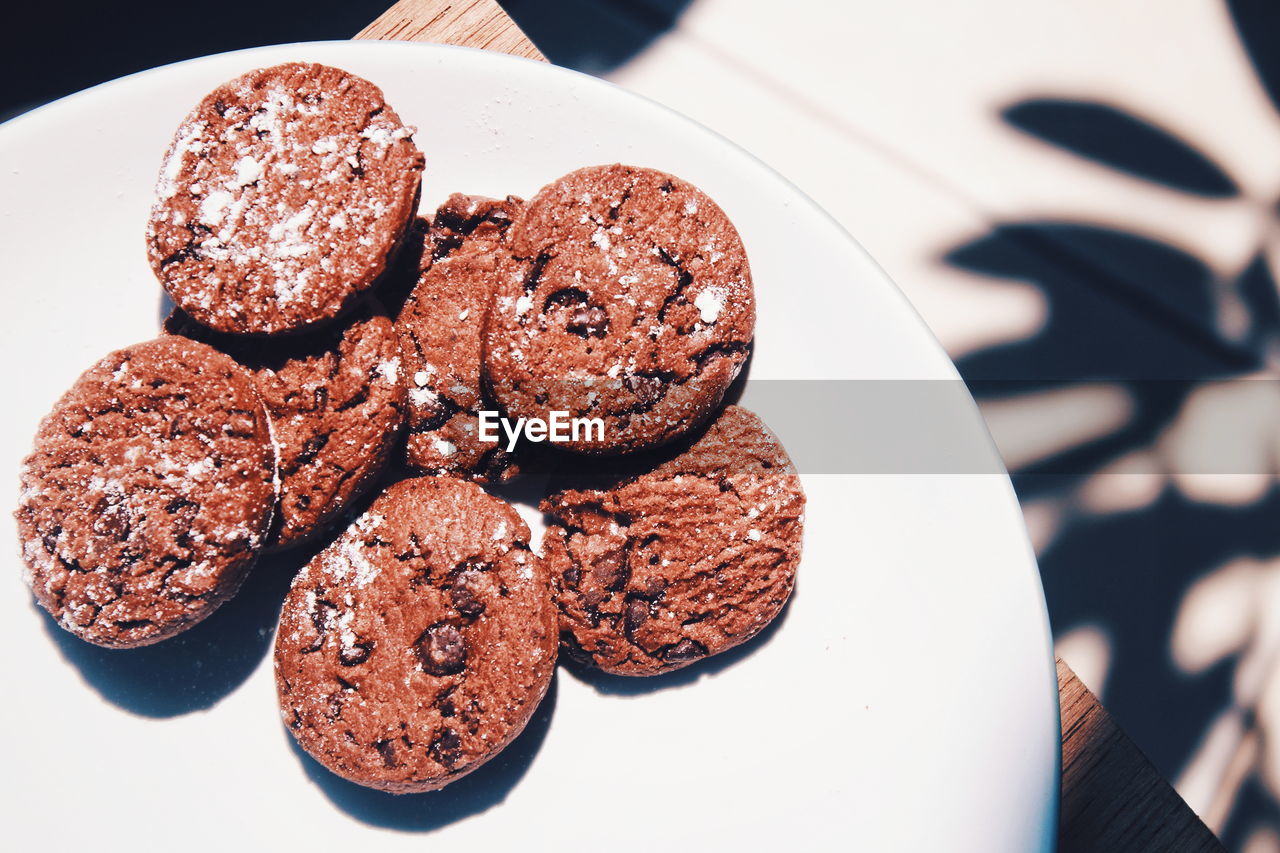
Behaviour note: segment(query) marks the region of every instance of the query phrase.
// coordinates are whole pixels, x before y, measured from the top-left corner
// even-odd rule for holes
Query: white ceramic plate
[[[981,448],[993,474],[805,476],[810,506],[798,591],[777,627],[745,647],[664,680],[586,679],[561,668],[547,701],[525,735],[491,765],[438,794],[397,799],[343,783],[297,752],[277,715],[268,650],[286,571],[263,563],[239,598],[183,638],[133,653],[92,648],[51,627],[21,583],[17,556],[0,576],[0,637],[5,653],[3,830],[13,850],[51,843],[67,849],[270,847],[308,850],[432,849],[806,849],[1028,851],[1051,848],[1056,814],[1058,720],[1050,638],[1038,575],[1015,499],[970,399],[959,394],[947,428]],[[451,191],[528,196],[556,176],[582,165],[620,161],[669,170],[698,184],[720,203],[740,229],[755,271],[759,318],[751,378],[957,379],[953,367],[899,292],[850,237],[784,180],[735,146],[672,112],[593,78],[493,53],[401,43],[353,42],[281,46],[221,55],[156,69],[75,95],[0,127],[0,220],[6,317],[0,341],[6,415],[0,423],[3,481],[12,484],[39,418],[81,371],[111,349],[155,335],[161,299],[143,254],[143,227],[160,158],[177,121],[214,85],[254,67],[300,59],[336,64],[375,81],[416,134],[428,160],[422,207],[430,210]],[[5,523],[0,554],[18,554],[12,525]],[[928,453],[930,430],[917,428],[919,447]]]

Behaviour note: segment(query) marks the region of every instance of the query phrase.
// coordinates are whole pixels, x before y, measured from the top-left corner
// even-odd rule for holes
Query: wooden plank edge
[[[491,50],[541,61],[547,60],[524,33],[494,0],[467,0],[463,2],[450,3],[439,0],[400,0],[356,35],[355,39],[380,39],[413,41],[455,45]]]
[[[1108,851],[1184,851],[1188,853],[1222,853],[1224,847],[1111,717],[1098,700],[1059,657],[1057,664],[1062,730],[1062,789],[1059,832],[1059,852]]]

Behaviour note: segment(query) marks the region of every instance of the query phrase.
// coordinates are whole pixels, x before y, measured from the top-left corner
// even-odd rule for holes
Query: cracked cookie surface
[[[554,587],[564,649],[572,656],[613,674],[644,676],[673,670],[736,646],[756,635],[778,615],[792,591],[802,543],[804,494],[797,474],[780,442],[751,411],[729,405],[691,446],[652,470],[607,490],[567,490],[545,498],[541,508],[554,519],[543,540],[542,555]]]
[[[275,497],[275,458],[266,414],[248,376],[232,359],[201,343],[175,337],[164,337],[113,352],[83,374],[42,422],[21,473],[21,500],[16,514],[29,583],[39,603],[65,628],[90,643],[119,648],[147,645],[171,636],[200,621],[236,591],[259,551],[270,524]]]
[[[510,257],[505,236],[524,203],[516,196],[500,200],[454,194],[436,211],[429,234],[429,252],[424,251],[421,276],[396,320],[405,359],[405,380],[408,387],[406,458],[410,464],[423,471],[451,474],[489,483],[509,481],[519,472],[512,456],[499,444],[480,442],[478,434],[478,410],[494,407],[486,401],[482,379],[482,336],[486,314],[501,276],[519,275],[517,266]]]
[[[338,324],[315,332],[260,340],[211,332],[176,310],[165,323],[166,331],[207,343],[231,356],[249,372],[269,414],[278,451],[280,487],[279,504],[268,547],[285,548],[318,534],[368,489],[389,458],[403,421],[404,391],[399,343],[392,322],[377,304],[368,300]]]
[[[397,794],[437,789],[477,768],[515,738],[527,723],[551,683],[557,648],[556,622],[547,577],[529,550],[529,529],[512,508],[475,485],[453,477],[427,476],[395,483],[329,547],[299,572],[285,601],[275,647],[275,672],[282,718],[302,747],[330,770],[354,782]]]
[[[249,72],[215,89],[182,121],[164,159],[148,229],[150,265],[176,304],[200,323],[225,333],[269,333],[295,329],[333,318],[384,271],[415,213],[424,160],[405,127],[374,84],[339,69],[316,64],[289,63]]]
[[[626,452],[657,446],[678,437],[710,416],[747,358],[755,321],[754,295],[746,254],[739,236],[721,209],[701,191],[681,179],[655,170],[611,164],[576,170],[539,191],[510,229],[511,252],[523,264],[520,277],[503,277],[491,308],[485,337],[485,367],[493,394],[509,416],[548,419],[550,411],[566,411],[573,417],[600,417],[605,423],[604,441],[573,440],[559,446],[588,453]]]

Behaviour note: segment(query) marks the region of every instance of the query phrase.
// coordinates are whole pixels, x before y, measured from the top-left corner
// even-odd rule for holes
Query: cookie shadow
[[[158,301],[157,314],[158,325],[162,331],[166,322],[176,308],[176,306],[168,292],[160,287],[160,297]]]
[[[524,776],[545,740],[557,700],[557,674],[553,678],[546,695],[523,732],[499,754],[478,769],[441,790],[418,794],[396,795],[360,786],[332,773],[302,749],[286,728],[282,729],[310,781],[318,787],[332,803],[352,817],[368,825],[408,832],[433,832],[462,819],[485,812],[501,804]]]
[[[751,639],[722,653],[709,657],[673,672],[651,676],[626,676],[607,673],[574,659],[565,653],[560,656],[560,665],[577,680],[591,687],[599,694],[617,696],[632,696],[645,695],[668,689],[684,687],[713,676],[751,656],[770,642],[788,618],[799,583],[781,611],[761,632]]]
[[[180,635],[151,646],[135,649],[106,649],[87,643],[62,629],[44,609],[32,602],[44,618],[44,627],[66,661],[78,669],[84,681],[108,701],[125,710],[144,717],[167,718],[207,709],[235,690],[257,668],[270,647],[282,602],[296,569],[305,563],[310,554],[292,552],[261,558],[235,596],[198,625]]]

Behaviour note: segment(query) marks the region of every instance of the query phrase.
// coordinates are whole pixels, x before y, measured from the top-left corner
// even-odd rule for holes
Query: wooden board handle
[[[382,39],[431,42],[487,49],[542,61],[547,60],[494,0],[471,0],[450,3],[437,0],[400,0],[356,35],[356,39]]]

